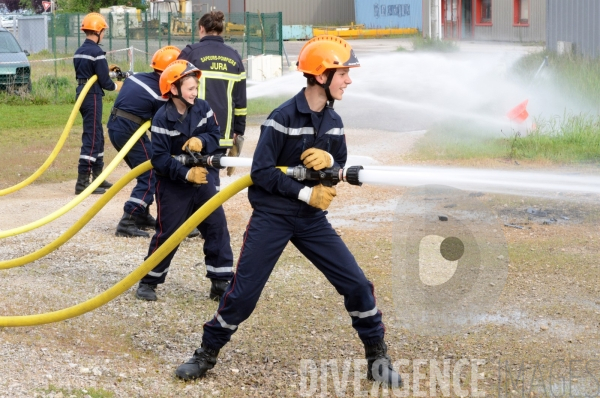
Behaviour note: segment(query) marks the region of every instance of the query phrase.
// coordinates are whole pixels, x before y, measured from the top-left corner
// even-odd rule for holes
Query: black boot
[[[144,214],[135,216],[135,223],[136,227],[142,230],[154,230],[156,226],[156,219],[150,214],[149,210],[149,206],[147,206]]]
[[[176,370],[176,376],[184,380],[192,380],[204,376],[207,371],[213,368],[217,361],[217,357],[219,353],[219,350],[215,350],[203,347],[196,349],[192,358],[191,358],[185,363],[179,366]]]
[[[75,188],[75,194],[77,195],[84,191],[90,184],[90,174],[88,173],[79,173]],[[98,187],[91,193],[94,194],[102,194],[106,192],[104,188]]]
[[[387,346],[382,339],[380,342],[374,345],[365,345],[365,356],[368,362],[367,365],[367,379],[373,381],[378,381],[393,388],[398,388],[402,386],[402,381],[400,376],[397,372],[393,370],[391,360],[387,353]]]
[[[111,188],[113,184],[112,184],[106,180],[105,180],[98,186],[101,188],[107,189]],[[92,181],[96,180],[100,175],[102,172],[102,170],[92,170]]]
[[[209,296],[211,300],[216,301],[220,301],[221,298],[228,286],[230,282],[227,280],[211,279],[211,287]]]
[[[158,285],[154,285],[146,284],[140,282],[138,288],[136,292],[136,298],[143,300],[150,301],[156,301],[157,297],[155,291]]]
[[[143,237],[148,238],[149,234],[141,230],[136,226],[135,217],[125,212],[117,226],[115,235],[121,237]]]

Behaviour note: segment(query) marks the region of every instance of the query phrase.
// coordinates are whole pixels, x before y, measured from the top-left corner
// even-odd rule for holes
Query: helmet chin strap
[[[183,98],[181,91],[181,82],[179,79],[176,83],[177,93],[177,95],[173,97],[177,98],[183,102],[186,106],[186,111],[187,113],[187,109],[191,108],[194,104],[195,103],[190,103]]]
[[[98,39],[97,44],[99,45],[101,41],[101,37],[100,36],[102,32],[105,29],[103,29],[99,32],[101,33],[96,33],[98,32],[94,31],[94,35],[96,35]]]
[[[179,120],[182,121],[186,118],[188,111],[194,104],[187,101],[183,98],[181,91],[181,82],[180,80],[175,83],[175,85],[177,89],[177,95],[170,94],[173,95],[171,96],[178,99],[183,102],[186,106],[184,113],[180,116]]]
[[[330,85],[332,81],[333,77],[335,73],[335,69],[330,69],[328,73],[328,75],[327,79],[325,83],[320,84],[320,86],[324,88],[327,98],[328,102],[327,107],[332,108],[335,100],[332,96],[330,90]]]

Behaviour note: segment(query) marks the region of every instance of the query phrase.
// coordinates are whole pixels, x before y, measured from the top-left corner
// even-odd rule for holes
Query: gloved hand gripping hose
[[[318,181],[324,186],[330,187],[334,186],[343,181],[353,185],[361,186],[362,184],[359,180],[359,173],[363,168],[363,166],[351,166],[346,168],[334,167],[324,169],[316,171],[299,165],[295,167],[288,167],[286,174],[287,175],[299,181],[307,180]]]

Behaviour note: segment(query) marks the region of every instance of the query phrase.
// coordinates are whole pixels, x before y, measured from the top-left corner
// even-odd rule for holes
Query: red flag
[[[508,112],[507,117],[511,120],[521,123],[525,121],[528,117],[529,115],[526,109],[529,100],[525,100],[525,101],[518,105],[514,108]]]

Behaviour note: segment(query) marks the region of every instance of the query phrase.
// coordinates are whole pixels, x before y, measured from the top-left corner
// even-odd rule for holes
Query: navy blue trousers
[[[157,227],[149,245],[148,257],[153,253],[198,209],[207,201],[215,195],[216,191],[213,179],[208,174],[208,184],[197,186],[175,182],[166,177],[156,176],[156,185],[155,196],[157,207]],[[208,278],[227,279],[227,275],[232,275],[233,257],[230,242],[229,233],[225,224],[222,234],[217,234],[210,241],[206,240],[203,246]],[[177,250],[177,246],[150,272],[140,282],[150,284],[159,284],[164,283],[171,261]],[[221,205],[206,218],[205,222],[210,226],[217,224],[223,225],[221,220],[226,217]]]
[[[102,172],[104,165],[104,135],[102,125],[102,95],[98,94],[88,93],[83,100],[79,111],[82,116],[83,122],[82,145],[80,151],[78,170],[78,174],[90,174],[92,170]]]
[[[129,199],[125,203],[123,212],[133,215],[143,216],[148,210],[148,207],[154,202],[155,182],[155,171],[152,169],[137,177],[137,181]],[[152,158],[152,149],[151,142],[145,133],[131,148],[124,158],[127,165],[132,169]],[[130,139],[134,132],[125,132],[118,129],[108,129],[109,139],[117,151],[120,151]]]
[[[204,241],[204,251],[210,253],[218,253],[226,251],[225,246],[231,251],[230,238],[226,217],[224,211],[214,212],[197,227],[201,234]],[[206,258],[205,263],[207,271],[206,278],[226,280],[230,281],[233,277],[233,258],[230,264],[219,261],[216,257],[212,256],[212,258]],[[219,174],[219,170],[208,166],[208,179],[212,181],[218,192]]]
[[[351,318],[353,326],[364,343],[371,345],[383,339],[385,328],[382,322],[382,313],[377,309],[373,284],[368,280],[345,244],[329,223],[324,212],[312,217],[300,217],[275,214],[254,210],[245,232],[243,244],[233,280],[222,297],[217,311],[212,319],[204,325],[202,345],[214,349],[221,349],[228,341],[239,325],[250,316],[271,273],[286,245],[290,242],[319,269],[344,299],[345,307]],[[311,311],[307,306],[303,311]]]

